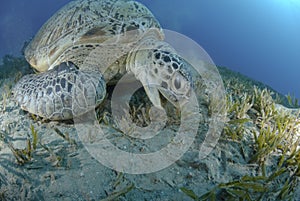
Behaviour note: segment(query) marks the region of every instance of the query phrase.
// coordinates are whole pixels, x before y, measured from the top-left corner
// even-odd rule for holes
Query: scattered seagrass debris
[[[300,109],[288,109],[275,103],[272,97],[272,92],[266,88],[262,90],[255,87],[252,96],[248,95],[249,91],[239,94],[233,93],[228,95],[227,101],[228,121],[224,129],[223,136],[226,141],[233,140],[240,144],[241,152],[246,160],[244,162],[249,165],[254,165],[255,173],[251,174],[242,175],[231,181],[223,182],[219,182],[206,193],[199,195],[189,188],[181,187],[182,192],[194,200],[248,200],[293,200],[299,196],[300,168],[300,118]],[[245,154],[244,147],[242,144],[249,135],[253,139],[247,142],[247,146],[252,147],[252,154]]]
[[[61,122],[45,122],[20,110],[9,95],[4,99],[0,99],[0,199],[5,200],[23,200],[27,199],[48,200],[68,199],[73,200],[135,200],[139,199],[152,200],[165,200],[170,199],[189,200],[211,200],[215,199],[250,200],[266,199],[271,200],[295,200],[300,195],[299,188],[300,161],[299,140],[299,110],[287,108],[279,105],[285,97],[268,88],[261,85],[256,86],[252,80],[225,70],[221,70],[227,92],[227,101],[228,119],[220,139],[216,147],[209,156],[199,161],[198,157],[200,134],[195,140],[195,144],[176,163],[165,169],[154,173],[142,175],[134,175],[118,173],[100,164],[86,151],[80,141],[72,124]],[[150,144],[146,145],[132,139],[114,128],[113,121],[108,110],[100,110],[98,115],[103,117],[99,121],[107,131],[112,142],[125,150],[132,148],[136,151],[148,152],[155,149],[158,144],[154,139]],[[148,105],[138,106],[139,101],[134,99],[131,110],[131,115],[137,116],[135,124],[146,125],[149,118],[147,115]],[[0,81],[0,91],[10,95],[10,89],[14,84],[15,77],[8,77]],[[172,139],[176,126],[164,132],[162,136],[157,137],[162,146],[165,139]],[[169,119],[169,126],[178,119]],[[297,101],[292,100],[286,102],[296,105]],[[2,107],[5,100],[6,106]]]

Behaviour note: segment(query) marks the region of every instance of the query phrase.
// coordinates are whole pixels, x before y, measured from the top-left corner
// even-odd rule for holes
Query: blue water
[[[159,20],[164,28],[170,29],[186,35],[198,42],[209,54],[217,65],[225,66],[269,85],[278,91],[284,94],[292,93],[298,98],[300,97],[300,0],[228,0],[224,1],[218,0],[138,0],[146,4]],[[69,1],[67,0],[2,0],[0,8],[0,57],[6,54],[11,54],[18,55],[24,42],[35,34],[43,23],[58,9]]]

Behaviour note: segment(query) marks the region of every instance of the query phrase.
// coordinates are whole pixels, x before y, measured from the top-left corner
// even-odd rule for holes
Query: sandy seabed
[[[201,142],[201,136],[197,136],[194,143],[182,157],[167,168],[148,174],[130,174],[118,172],[103,165],[88,152],[78,136],[77,130],[71,122],[44,122],[40,119],[33,118],[30,114],[21,110],[12,97],[12,95],[1,99],[0,110],[0,129],[1,133],[0,144],[0,200],[125,200],[193,200],[179,189],[183,187],[192,190],[197,195],[203,195],[220,183],[225,183],[247,175],[256,175],[257,165],[246,163],[254,152],[250,145],[253,140],[250,134],[246,134],[243,140],[239,142],[232,141],[221,138],[214,149],[206,158],[199,160],[199,142]],[[176,126],[168,125],[148,145],[141,141],[136,142],[131,138],[118,131],[115,127],[102,121],[100,126],[113,143],[121,149],[128,151],[144,152],[156,150],[172,139],[176,131]],[[28,145],[28,139],[32,140],[32,125],[38,136],[38,142],[35,150],[31,150],[31,158],[21,164],[17,160],[12,150],[24,150]],[[4,87],[6,83],[12,82],[12,77],[1,81],[0,95],[5,91]],[[99,114],[105,114],[105,108]],[[197,134],[201,135],[201,128]],[[225,77],[231,76],[231,74],[226,74]],[[300,195],[298,190],[295,195]]]

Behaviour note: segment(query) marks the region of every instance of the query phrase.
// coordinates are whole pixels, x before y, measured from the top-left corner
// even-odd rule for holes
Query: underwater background
[[[107,96],[92,115],[98,119],[85,116],[78,123],[77,118],[69,121],[51,121],[27,112],[18,105],[16,99],[26,101],[28,96],[18,95],[15,90],[28,89],[26,93],[40,87],[26,83],[21,87],[16,87],[22,75],[33,72],[22,55],[22,50],[45,22],[59,9],[72,0],[1,0],[0,7],[0,96],[0,201],[11,200],[98,200],[102,201],[115,200],[185,200],[237,200],[300,201],[300,103],[276,93],[265,84],[282,93],[294,95],[300,100],[299,80],[300,65],[300,0],[137,0],[147,6],[165,29],[176,31],[190,37],[205,49],[218,67],[221,77],[215,75],[215,71],[210,65],[204,66],[201,76],[195,76],[195,89],[198,105],[188,105],[178,109],[163,97],[161,101],[167,118],[161,118],[160,113],[153,109],[151,102],[143,89],[133,92],[127,88],[131,83],[121,88],[119,84],[107,87]],[[51,86],[56,82],[55,92],[67,87],[65,78],[54,77]],[[51,103],[42,101],[35,105],[56,106],[57,102]],[[121,108],[124,103],[131,107]],[[29,107],[35,106],[31,100]],[[124,112],[116,112],[120,107]],[[180,158],[176,156],[178,152],[182,154]]]
[[[179,32],[193,39],[206,50],[217,66],[224,66],[267,84],[282,94],[290,94],[300,99],[300,83],[299,79],[300,73],[300,0],[228,0],[224,1],[214,0],[190,0],[186,1],[178,0],[137,0],[146,5],[154,14],[161,24],[163,28]],[[0,58],[7,54],[16,55],[21,55],[21,50],[25,41],[33,37],[38,30],[47,19],[57,10],[71,0],[2,0],[0,8]]]

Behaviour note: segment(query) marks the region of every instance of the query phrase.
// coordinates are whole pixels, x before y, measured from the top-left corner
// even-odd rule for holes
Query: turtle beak
[[[156,81],[156,80],[151,78],[150,74],[149,74],[146,69],[145,71],[141,71],[135,75],[137,79],[141,82],[148,97],[154,106],[160,109],[162,109],[161,100],[160,101],[159,85]]]
[[[145,91],[150,100],[154,106],[160,109],[164,109],[163,108],[161,104],[160,96],[158,88],[154,86],[148,85],[144,85],[143,83]]]

